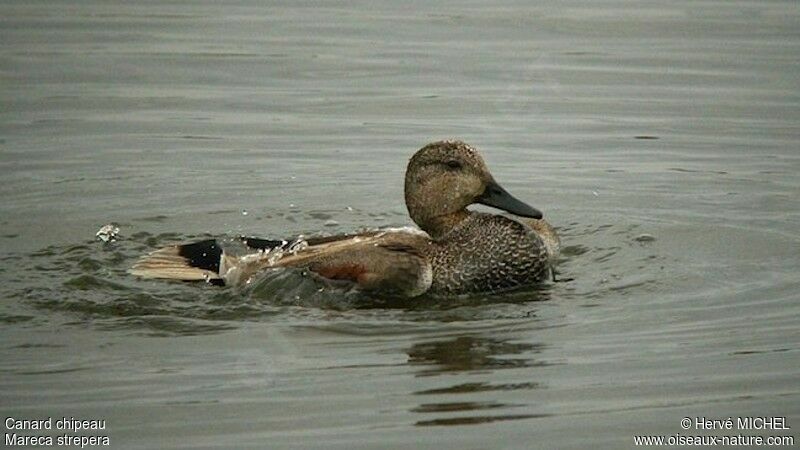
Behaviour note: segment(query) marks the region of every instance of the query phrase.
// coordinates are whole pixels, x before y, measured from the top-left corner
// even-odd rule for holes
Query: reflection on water
[[[481,424],[502,421],[528,419],[548,417],[550,415],[524,414],[506,414],[504,415],[480,416],[457,417],[426,420],[420,420],[414,424],[418,426],[442,426],[465,425]],[[502,405],[502,407],[506,407],[508,405]]]
[[[415,394],[423,395],[428,394],[456,394],[477,392],[492,391],[496,390],[505,391],[509,391],[525,389],[534,389],[542,387],[540,383],[533,382],[513,383],[505,383],[493,384],[486,382],[477,382],[475,383],[464,383],[442,388],[428,389],[415,392]]]
[[[481,335],[465,335],[452,338],[416,343],[408,350],[409,364],[417,369],[417,376],[452,375],[464,372],[476,375],[493,373],[497,370],[543,367],[551,364],[535,358],[544,348],[544,344],[515,343]],[[526,406],[525,404],[505,403],[494,401],[469,401],[463,397],[473,394],[495,391],[510,391],[542,388],[535,380],[526,382],[493,384],[486,382],[460,383],[450,386],[421,390],[413,393],[417,395],[447,398],[454,394],[458,394],[458,400],[453,399],[437,402],[425,402],[411,409],[411,412],[429,415],[442,413],[441,417],[426,418],[417,421],[416,426],[449,425],[465,425],[540,417],[546,417],[546,414],[476,414],[482,410],[503,410]],[[536,370],[526,371],[526,376],[531,377],[536,375]],[[455,415],[451,413],[469,413]]]
[[[417,372],[419,376],[426,376],[447,374],[453,372],[491,370],[510,368],[531,367],[548,365],[545,361],[535,361],[529,354],[541,353],[542,344],[520,343],[514,343],[478,336],[460,336],[455,338],[415,344],[408,352],[409,364],[420,367]],[[523,356],[507,357],[506,355],[525,355]]]

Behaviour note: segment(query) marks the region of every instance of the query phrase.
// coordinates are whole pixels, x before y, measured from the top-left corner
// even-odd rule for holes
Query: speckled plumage
[[[473,212],[440,240],[427,247],[425,254],[431,261],[433,278],[429,293],[455,295],[467,293],[500,291],[531,284],[542,280],[549,274],[550,262],[543,240],[530,228],[521,223],[502,216]]]

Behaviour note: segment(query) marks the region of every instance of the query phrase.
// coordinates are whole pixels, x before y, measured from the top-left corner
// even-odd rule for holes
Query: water
[[[284,3],[4,2],[0,7],[0,279],[0,414],[17,418],[105,418],[113,448],[297,447],[628,448],[637,434],[704,434],[679,428],[681,417],[785,416],[793,430],[771,435],[797,435],[800,398],[800,225],[800,8],[795,1],[603,2],[404,3],[366,2]],[[458,137],[481,149],[496,178],[513,194],[540,209],[561,232],[565,252],[560,282],[505,296],[400,304],[325,290],[297,274],[279,274],[246,291],[138,280],[125,273],[137,256],[160,246],[201,237],[244,234],[276,238],[410,224],[402,202],[403,169],[410,154],[430,140]],[[114,222],[120,229],[118,242],[102,243],[93,236],[102,225]]]

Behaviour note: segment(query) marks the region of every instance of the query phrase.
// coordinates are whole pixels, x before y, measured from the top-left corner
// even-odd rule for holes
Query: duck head
[[[426,145],[415,153],[409,162],[405,178],[405,200],[411,218],[434,239],[440,237],[468,215],[467,206],[478,203],[494,207],[519,216],[539,219],[543,217],[540,211],[513,197],[494,180],[482,158],[475,149],[460,141],[440,141]]]

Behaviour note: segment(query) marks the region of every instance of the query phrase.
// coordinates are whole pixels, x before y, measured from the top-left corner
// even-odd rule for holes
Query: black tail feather
[[[287,243],[286,241],[265,239],[243,236],[238,237],[242,243],[248,247],[255,250],[262,250],[266,251],[281,247]]]
[[[169,246],[155,251],[139,259],[128,272],[144,278],[154,278],[193,281],[203,280],[212,284],[224,284],[224,274],[220,274],[220,270],[223,265],[223,249],[218,240],[211,239],[186,244]],[[293,243],[287,241],[263,239],[242,236],[238,239],[250,249],[255,250],[267,251],[277,248],[282,248]]]
[[[186,259],[192,267],[198,268],[217,273],[219,272],[222,250],[216,240],[211,239],[183,245],[179,246],[178,250],[178,254]]]

